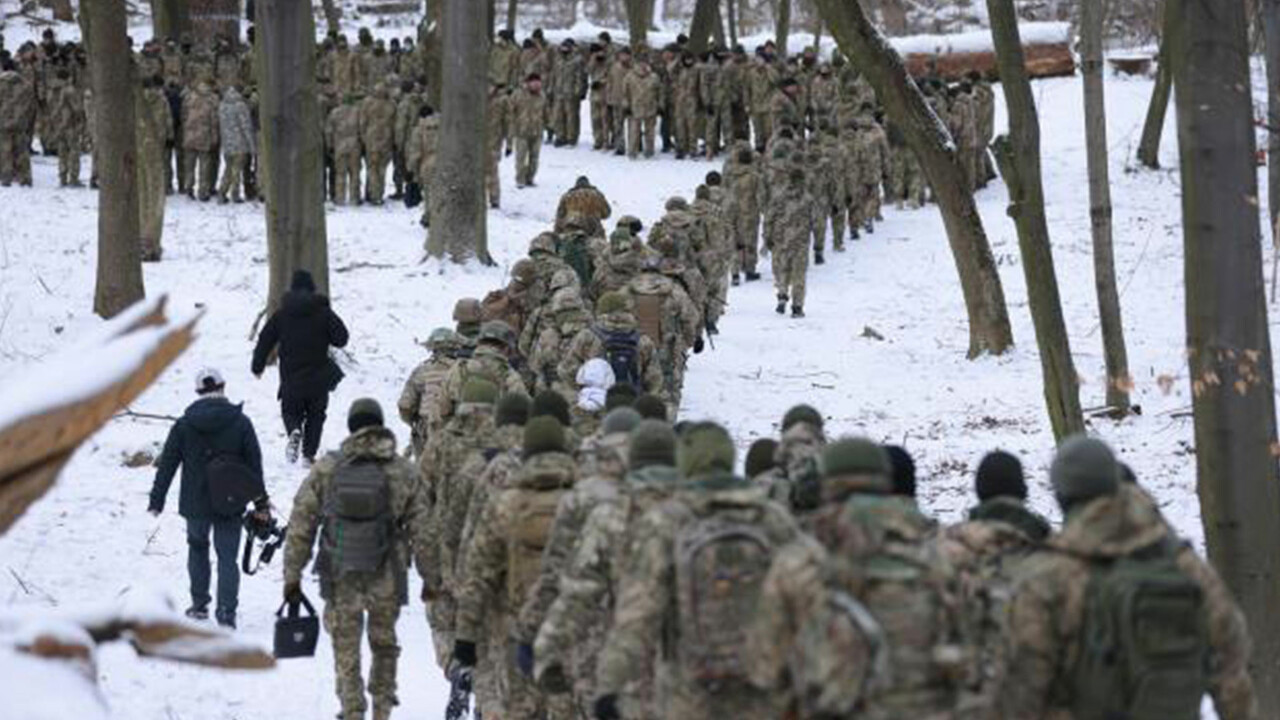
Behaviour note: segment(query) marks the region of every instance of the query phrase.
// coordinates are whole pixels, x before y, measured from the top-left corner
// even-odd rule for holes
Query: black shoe
[[[864,227],[865,232],[869,235],[874,233],[874,226],[872,222],[868,221]]]
[[[802,307],[798,306],[793,306],[791,314],[792,318],[800,319],[806,317]]]
[[[815,251],[815,265],[824,265],[825,261],[822,251]]]
[[[788,302],[786,298],[781,298],[778,303],[776,307],[776,312],[781,315],[785,315]]]
[[[746,272],[745,275],[745,281],[750,282],[757,281],[761,279],[760,273],[756,272]]]
[[[187,617],[194,620],[203,621],[208,619],[209,615],[207,606],[199,606],[193,605],[185,611],[186,618]]]
[[[614,155],[617,156],[621,157],[626,156],[626,151],[622,149],[617,149],[614,151]]]
[[[850,229],[850,240],[855,241],[859,239],[859,233],[857,229]]]
[[[732,274],[731,282],[732,286],[736,287],[740,285],[741,281],[740,275],[736,273]]]
[[[236,620],[234,615],[219,614],[216,621],[219,626],[227,629],[234,630],[236,629]]]
[[[683,151],[677,151],[675,156],[677,160],[681,160],[685,159],[686,155]]]

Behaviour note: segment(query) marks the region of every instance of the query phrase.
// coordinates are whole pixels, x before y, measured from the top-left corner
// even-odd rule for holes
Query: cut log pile
[[[933,35],[893,38],[889,41],[903,57],[909,73],[915,77],[936,77],[949,81],[961,80],[974,70],[991,80],[998,80],[998,69],[990,31],[980,31],[941,36]],[[1076,65],[1071,46],[1070,26],[1065,23],[1024,23],[1020,25],[1028,73],[1033,79],[1074,75]]]

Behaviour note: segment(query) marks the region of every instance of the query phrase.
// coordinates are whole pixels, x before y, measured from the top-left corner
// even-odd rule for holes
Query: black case
[[[274,654],[277,659],[300,658],[314,656],[320,632],[320,623],[313,606],[306,597],[302,596],[299,603],[291,604],[286,601],[278,608],[274,639]],[[301,607],[306,607],[307,615],[301,615]]]

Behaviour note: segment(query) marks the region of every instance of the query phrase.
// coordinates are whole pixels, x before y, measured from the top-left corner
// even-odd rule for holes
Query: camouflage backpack
[[[966,656],[957,643],[961,625],[957,610],[958,598],[951,584],[952,574],[918,509],[901,497],[858,495],[843,504],[818,513],[813,532],[831,552],[829,571],[836,586],[864,605],[881,627],[889,649],[887,663],[892,675],[891,692],[910,696],[915,691],[955,691],[955,681],[965,668]]]
[[[693,520],[678,533],[675,545],[679,645],[687,675],[700,685],[712,691],[747,682],[747,675],[743,664],[749,620],[754,617],[761,589],[775,550],[766,535],[754,525],[710,515]]]
[[[383,565],[392,545],[393,526],[389,478],[379,462],[359,459],[343,459],[335,469],[330,490],[325,499],[322,547],[325,557],[324,571],[332,578],[339,578],[351,573],[369,573],[378,571]]]
[[[559,466],[542,465],[538,462],[546,456],[538,456],[526,462],[519,488],[509,491],[516,493],[512,511],[513,525],[508,536],[507,581],[509,607],[520,607],[540,575],[543,552],[550,539],[560,501],[573,480],[564,477]]]
[[[1169,539],[1141,552],[1094,566],[1085,595],[1085,614],[1081,631],[1080,654],[1071,677],[1072,715],[1080,720],[1123,718],[1130,720],[1194,720],[1200,717],[1201,700],[1208,687],[1209,653],[1207,613],[1202,588],[1177,566],[1178,542]]]

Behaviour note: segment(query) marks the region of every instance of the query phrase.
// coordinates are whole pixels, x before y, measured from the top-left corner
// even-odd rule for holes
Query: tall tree
[[[418,44],[422,49],[422,61],[427,82],[428,103],[437,108],[441,108],[441,90],[443,82],[443,58],[442,37],[444,0],[430,0],[423,20],[418,29]]]
[[[697,56],[707,49],[717,20],[717,0],[696,0],[693,16],[689,33],[689,50]]]
[[[187,0],[151,0],[153,27],[153,33],[156,37],[177,39],[191,30],[190,9]]]
[[[1172,53],[1181,169],[1188,357],[1194,411],[1196,460],[1201,516],[1209,557],[1244,610],[1254,644],[1250,666],[1262,718],[1280,717],[1280,612],[1280,552],[1280,485],[1277,481],[1276,430],[1274,383],[1263,277],[1249,59],[1243,3],[1205,3],[1200,0],[1168,0],[1177,19]]]
[[[1267,149],[1268,171],[1268,210],[1272,229],[1276,228],[1276,220],[1280,213],[1280,0],[1260,0],[1259,10],[1265,41],[1265,57],[1267,77],[1268,103],[1268,123],[1269,128]]]
[[[739,9],[737,0],[726,0],[726,16],[730,41],[732,45],[738,45],[739,29]]]
[[[858,2],[845,0],[815,0],[823,19],[845,56],[860,69],[885,107],[890,119],[901,131],[911,152],[915,153],[935,193],[959,276],[968,316],[970,338],[969,358],[986,353],[1002,354],[1013,341],[1001,280],[972,193],[968,188],[951,138],[907,73],[901,58],[872,25]]]
[[[1157,58],[1157,74],[1145,120],[1137,154],[1137,158],[1141,164],[1152,169],[1159,169],[1159,150],[1167,111],[1174,81],[1174,66],[1176,58],[1172,57],[1171,40],[1177,31],[1176,22],[1179,14],[1169,9],[1176,0],[1164,0],[1162,15],[1161,43]]]
[[[627,15],[631,47],[638,49],[647,43],[647,34],[649,26],[651,6],[649,0],[625,0],[625,7]]]
[[[471,0],[446,0],[444,11],[444,63],[441,124],[435,174],[429,194],[432,224],[427,241],[427,253],[434,258],[447,256],[456,263],[476,258],[487,264],[492,262],[487,247],[484,174],[487,115],[486,80],[489,40],[486,34],[483,7]]]
[[[1107,376],[1106,403],[1116,415],[1128,414],[1130,406],[1129,388],[1131,384],[1115,270],[1112,224],[1112,205],[1110,192],[1103,67],[1103,29],[1106,12],[1104,0],[1081,0],[1080,28],[1086,140],[1091,212],[1090,210],[1095,278]]]
[[[260,0],[256,4],[255,65],[260,96],[262,143],[260,158],[268,244],[269,276],[268,311],[273,310],[286,290],[296,269],[311,272],[320,291],[328,293],[328,259],[324,206],[325,194],[322,125],[315,81],[314,19],[310,0]]]
[[[792,0],[776,0],[777,4],[775,15],[775,41],[777,48],[778,57],[786,57],[791,22]],[[819,3],[820,8],[823,3]]]
[[[516,24],[518,16],[518,0],[508,0],[506,12],[506,29],[514,32],[516,28]]]
[[[1009,191],[1009,215],[1015,220],[1028,293],[1028,299],[1040,355],[1047,408],[1056,439],[1060,440],[1084,430],[1083,416],[1079,402],[1078,376],[1074,365],[1061,304],[1045,212],[1041,166],[1039,121],[1026,66],[1013,0],[987,0],[988,13],[1009,120],[1010,135],[998,139],[994,145],[997,160]]]
[[[328,34],[335,35],[341,32],[341,23],[342,13],[341,9],[337,4],[336,0],[322,0],[322,7],[326,22],[326,31]]]
[[[94,139],[98,152],[97,170],[99,180],[98,207],[98,254],[94,310],[100,317],[111,318],[145,296],[141,263],[140,226],[137,187],[134,81],[127,35],[127,10],[124,2],[87,2],[82,9],[88,16],[91,80],[95,100]]]

